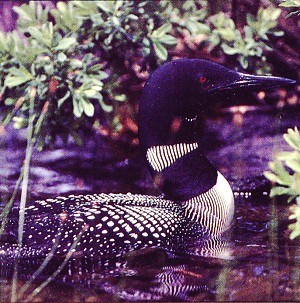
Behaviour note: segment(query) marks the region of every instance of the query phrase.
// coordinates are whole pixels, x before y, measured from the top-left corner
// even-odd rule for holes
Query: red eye
[[[206,77],[202,76],[198,79],[199,82],[203,84],[204,83],[206,83],[208,79]]]

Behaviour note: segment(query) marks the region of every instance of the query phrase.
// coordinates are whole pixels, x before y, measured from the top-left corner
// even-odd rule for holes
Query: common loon
[[[219,239],[225,230],[230,227],[234,210],[234,201],[231,187],[222,174],[216,170],[202,152],[195,122],[204,110],[218,101],[226,98],[231,93],[235,94],[245,89],[255,90],[271,88],[295,83],[287,78],[264,76],[252,76],[234,71],[215,63],[200,59],[180,59],[168,63],[157,69],[150,77],[143,90],[139,110],[139,134],[141,148],[145,156],[148,167],[156,185],[160,188],[164,196],[160,197],[135,194],[100,194],[59,197],[36,202],[25,210],[24,240],[21,250],[17,249],[17,238],[18,222],[13,215],[9,216],[5,234],[0,243],[0,256],[27,258],[45,257],[51,250],[57,255],[66,255],[70,250],[78,255],[93,257],[119,256],[130,251],[147,247],[161,247],[171,251],[196,253],[198,249],[202,255],[209,254],[210,239]],[[180,121],[181,127],[180,132],[174,132],[174,121]]]

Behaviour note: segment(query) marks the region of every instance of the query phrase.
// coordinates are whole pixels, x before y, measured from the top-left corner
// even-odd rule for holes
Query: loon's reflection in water
[[[203,242],[187,244],[191,254],[176,255],[160,248],[151,247],[130,252],[120,258],[104,259],[89,258],[76,252],[53,281],[61,285],[61,290],[68,287],[75,288],[89,289],[100,295],[108,295],[117,300],[136,301],[182,300],[187,301],[202,297],[211,300],[215,298],[219,274],[231,258],[231,252],[228,242],[223,239],[208,239]],[[19,260],[19,279],[25,281],[33,281],[33,275],[43,262],[41,258],[27,258]],[[48,279],[64,261],[64,257],[54,256],[34,280],[32,286],[28,288],[27,295],[34,288]],[[4,259],[0,258],[1,277],[12,278],[15,259],[11,257]]]

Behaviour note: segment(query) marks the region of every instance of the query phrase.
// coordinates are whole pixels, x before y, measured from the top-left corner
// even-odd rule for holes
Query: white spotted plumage
[[[225,178],[219,173],[217,183],[212,189],[201,195],[180,203],[154,196],[126,194],[101,194],[72,196],[68,199],[64,198],[50,199],[43,201],[37,201],[34,206],[28,207],[25,213],[24,242],[23,255],[27,254],[30,247],[30,254],[33,248],[38,248],[40,254],[46,254],[51,250],[56,237],[60,235],[60,242],[56,250],[56,254],[66,254],[82,229],[87,225],[86,229],[77,244],[76,251],[81,252],[90,256],[108,256],[112,254],[121,254],[131,250],[149,246],[160,246],[171,250],[182,249],[185,245],[184,239],[197,239],[207,235],[218,237],[230,225],[233,209],[233,203],[231,190]]]

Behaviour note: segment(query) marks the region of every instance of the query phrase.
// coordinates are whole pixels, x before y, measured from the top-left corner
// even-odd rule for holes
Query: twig
[[[28,134],[27,141],[26,154],[24,166],[24,174],[22,188],[20,206],[19,215],[18,238],[18,244],[20,248],[21,248],[23,240],[23,230],[25,218],[25,211],[28,189],[30,164],[30,162],[32,154],[33,144],[34,146],[33,131],[33,123],[35,118],[34,109],[34,101],[36,93],[36,88],[32,88],[30,95],[30,116],[28,128]]]
[[[14,266],[14,270],[12,287],[12,291],[11,302],[17,302],[17,285],[18,269],[19,259],[22,247],[23,239],[23,231],[25,219],[25,211],[29,179],[30,162],[32,154],[33,144],[34,146],[33,132],[34,128],[33,126],[35,117],[34,110],[34,104],[36,92],[36,88],[34,86],[30,92],[30,103],[29,114],[30,118],[28,124],[27,144],[26,151],[25,159],[23,169],[23,178],[21,196],[19,215],[18,234],[18,250],[16,260]]]
[[[74,241],[67,254],[64,260],[54,273],[46,280],[32,292],[32,294],[27,297],[24,301],[25,302],[32,302],[32,301],[37,294],[41,291],[58,275],[64,268],[67,264],[67,263],[72,256],[78,243],[80,240],[83,234],[89,227],[88,225],[84,225],[82,229],[78,235],[76,240]]]
[[[21,169],[21,171],[17,181],[12,195],[9,201],[5,206],[2,211],[0,215],[1,226],[0,229],[0,237],[4,231],[7,221],[7,217],[14,202],[16,196],[18,192],[18,190],[23,179],[24,165],[23,165]]]
[[[49,263],[53,257],[57,248],[62,235],[61,230],[62,224],[61,224],[58,230],[57,234],[55,238],[54,243],[50,251],[42,263],[36,271],[34,272],[29,281],[27,281],[23,287],[19,290],[18,294],[19,300],[23,294],[29,289],[33,282],[41,273]]]

